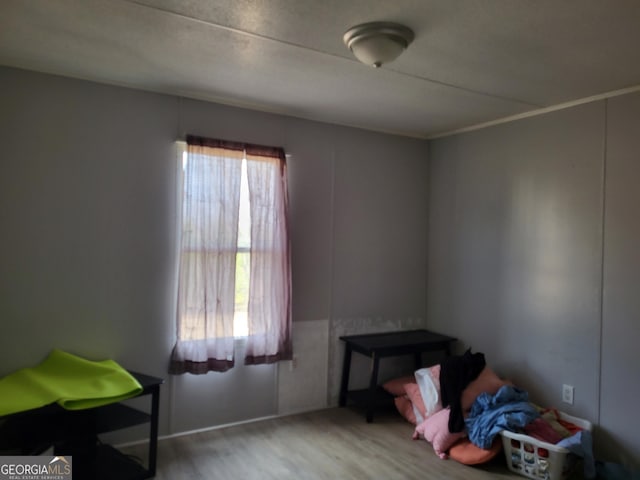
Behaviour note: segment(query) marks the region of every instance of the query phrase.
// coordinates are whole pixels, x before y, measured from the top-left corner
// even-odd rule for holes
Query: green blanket
[[[41,407],[54,402],[69,410],[76,410],[92,408],[123,400],[138,395],[143,389],[136,379],[114,361],[108,360],[96,362],[87,360],[56,349],[41,363],[35,367],[22,369],[0,379],[0,416],[6,415]]]

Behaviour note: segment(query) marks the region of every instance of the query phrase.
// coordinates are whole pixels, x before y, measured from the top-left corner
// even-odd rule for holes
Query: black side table
[[[339,399],[339,406],[345,406],[348,398],[356,404],[366,408],[366,419],[368,423],[372,422],[374,410],[384,404],[388,404],[388,393],[378,390],[378,371],[380,358],[405,355],[414,355],[416,370],[422,367],[422,353],[430,351],[443,351],[446,356],[451,354],[450,345],[456,338],[428,331],[423,329],[415,330],[344,336],[339,339],[345,342],[345,351]],[[348,391],[352,352],[354,351],[371,358],[371,371],[368,389],[362,390]]]
[[[131,375],[137,379],[144,390],[137,396],[150,395],[151,411],[147,413],[128,406],[120,402],[83,410],[67,410],[55,403],[40,408],[14,414],[0,419],[0,452],[5,451],[17,455],[38,455],[51,446],[54,448],[54,455],[71,455],[73,459],[73,475],[80,480],[138,480],[152,478],[156,472],[160,388],[164,379],[130,371]],[[149,423],[149,442],[147,467],[140,465],[109,445],[98,444],[97,438],[99,434],[113,431],[145,423]]]

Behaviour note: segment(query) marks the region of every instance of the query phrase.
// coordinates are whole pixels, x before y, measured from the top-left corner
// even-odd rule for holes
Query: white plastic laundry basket
[[[563,480],[569,477],[577,462],[577,458],[566,449],[550,443],[543,442],[527,435],[502,430],[501,435],[508,468],[512,471],[535,480]],[[591,431],[592,425],[589,421],[571,416],[562,412],[558,412],[561,419],[572,423],[583,429]]]

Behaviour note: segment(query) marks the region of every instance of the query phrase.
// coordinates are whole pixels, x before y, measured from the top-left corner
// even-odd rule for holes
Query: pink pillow
[[[458,440],[464,437],[467,434],[463,432],[454,433],[450,433],[448,427],[450,412],[449,407],[439,411],[424,421],[416,427],[414,434],[415,439],[419,434],[432,444],[435,452],[441,459],[447,459],[447,450]]]
[[[408,383],[415,383],[416,381],[414,375],[408,375],[401,377],[397,378],[387,381],[382,386],[387,392],[395,396],[401,396],[405,395],[404,385]]]
[[[396,407],[399,412],[406,420],[414,425],[417,423],[415,415],[412,404],[408,397],[405,395],[394,397],[394,402]]]
[[[422,417],[422,419],[426,419],[426,408],[424,404],[420,390],[417,383],[409,383],[404,385],[404,389],[406,394],[413,405],[415,406]]]
[[[476,398],[482,393],[487,393],[491,395],[495,395],[501,387],[509,383],[499,378],[489,367],[485,367],[481,372],[476,379],[471,382],[463,391],[461,397],[461,406],[463,412],[469,412]]]

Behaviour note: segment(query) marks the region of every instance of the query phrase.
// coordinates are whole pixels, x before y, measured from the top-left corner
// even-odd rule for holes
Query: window
[[[246,158],[242,159],[239,215],[238,230],[238,237],[236,259],[235,305],[233,331],[235,337],[244,337],[248,336],[248,305],[250,280],[251,240],[251,226],[250,207],[247,172],[247,165]]]
[[[205,373],[212,370],[224,371],[234,366],[234,337],[247,336],[245,364],[267,363],[291,358],[290,269],[287,217],[286,163],[283,149],[200,138],[189,136],[181,163],[179,241],[178,303],[176,327],[177,340],[172,355],[170,373]]]
[[[250,272],[251,221],[246,159],[244,154],[241,160],[240,199],[238,214],[238,230],[235,257],[235,276],[233,330],[233,337],[246,337],[248,333],[248,303]],[[190,302],[180,324],[182,338],[203,339],[207,337],[203,323],[198,321],[198,314],[199,306],[197,300]],[[197,190],[199,186],[192,183],[185,184],[184,179],[189,160],[186,142],[178,142],[179,156],[182,165],[181,178],[181,188],[185,198],[197,193],[191,191],[192,189]],[[182,218],[182,226],[183,232],[191,233],[196,227],[198,211],[190,210],[188,215]],[[192,256],[191,262],[199,262],[203,255],[207,255],[207,249],[197,241],[194,251],[182,252],[182,256]],[[219,332],[214,332],[212,336],[221,336]]]

